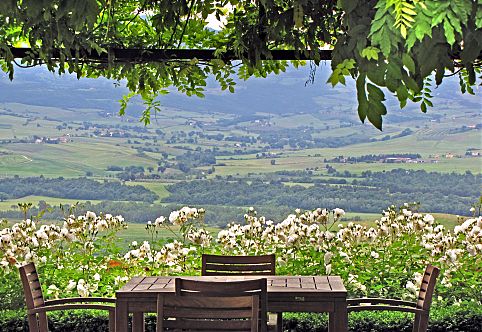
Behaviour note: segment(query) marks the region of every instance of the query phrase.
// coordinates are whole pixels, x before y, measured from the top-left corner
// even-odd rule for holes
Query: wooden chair
[[[204,276],[215,275],[213,276],[240,275],[275,275],[275,254],[268,255],[252,256],[225,256],[202,254],[202,269],[201,274]]]
[[[159,294],[157,300],[157,323],[156,332],[173,331],[245,331],[258,332],[259,299],[258,295],[235,297],[207,297],[203,296],[191,297],[180,296],[171,294]]]
[[[426,332],[427,330],[429,318],[429,313],[433,294],[437,278],[440,272],[439,268],[429,265],[426,268],[423,278],[417,301],[413,302],[398,300],[373,298],[347,299],[348,308],[348,312],[352,312],[368,310],[379,310],[398,311],[414,313],[415,317],[412,332]]]
[[[275,254],[252,256],[227,256],[204,254],[202,256],[202,267],[201,274],[204,276],[217,276],[240,275],[253,275],[257,276],[268,275],[275,275]],[[270,314],[268,325],[268,329],[271,331],[276,331],[280,332],[282,329],[282,313]]]
[[[45,301],[43,295],[38,275],[34,263],[30,263],[19,268],[19,270],[26,300],[29,332],[48,332],[48,325],[47,312],[60,310],[83,309],[107,310],[109,313],[109,332],[115,332],[115,307],[108,305],[91,302],[115,303],[115,299],[103,298],[70,298],[54,300],[49,300]]]
[[[179,278],[175,278],[175,293],[179,296],[187,296],[191,297],[196,296],[221,297],[228,297],[251,296],[256,295],[259,299],[259,323],[261,332],[267,332],[267,280],[264,278],[248,280],[227,282],[205,281],[198,281]]]

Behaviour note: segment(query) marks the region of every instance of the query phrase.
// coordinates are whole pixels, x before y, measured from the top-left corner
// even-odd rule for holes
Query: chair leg
[[[48,321],[47,316],[45,312],[43,312],[38,314],[39,326],[39,331],[42,332],[48,332],[49,328],[48,327]]]
[[[115,332],[115,311],[109,311],[109,323],[108,321],[109,332]]]
[[[420,318],[421,315],[418,313],[416,313],[415,316],[413,324],[412,332],[419,332]]]
[[[32,332],[40,332],[39,329],[38,323],[37,316],[36,314],[29,314],[27,318],[28,318],[29,331]]]
[[[421,315],[420,320],[418,328],[418,332],[426,332],[428,328],[429,317],[429,313],[427,312],[422,314]]]

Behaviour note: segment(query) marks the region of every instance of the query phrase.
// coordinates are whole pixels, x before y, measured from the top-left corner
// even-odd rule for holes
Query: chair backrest
[[[432,299],[436,282],[436,280],[440,273],[440,269],[429,264],[426,268],[424,274],[419,292],[418,299],[417,298],[416,308],[425,310],[429,310],[432,302]]]
[[[212,281],[204,281],[192,280],[180,278],[175,278],[175,285],[176,295],[181,296],[198,296],[221,297],[234,297],[252,295],[258,296],[259,300],[259,310],[260,330],[265,332],[267,325],[267,282],[266,278],[263,278],[248,280],[224,282]]]
[[[28,310],[44,306],[45,302],[43,295],[41,286],[36,268],[34,263],[30,263],[19,268],[19,271],[23,287],[26,304]],[[46,312],[41,312],[36,314],[28,314],[29,332],[48,331],[48,321]]]
[[[170,294],[159,294],[157,305],[157,332],[162,332],[166,330],[173,331],[246,331],[258,332],[259,298],[257,295],[236,297],[206,297],[202,296],[192,297],[181,296]]]
[[[38,275],[34,263],[30,263],[26,265],[19,268],[20,275],[23,287],[26,303],[27,309],[32,309],[41,306],[45,303]]]
[[[255,256],[226,256],[202,254],[202,269],[201,273],[203,276],[214,275],[275,275],[275,254]]]

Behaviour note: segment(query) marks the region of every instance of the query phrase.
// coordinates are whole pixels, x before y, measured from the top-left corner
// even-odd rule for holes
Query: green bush
[[[429,332],[478,332],[482,331],[482,307],[475,303],[466,303],[460,306],[435,307],[430,314]],[[413,315],[404,313],[394,312],[384,312],[366,311],[364,312],[351,313],[349,316],[349,330],[359,332],[412,332]],[[306,313],[300,314],[288,313],[284,314],[285,330],[292,332],[324,332],[328,331],[327,326],[328,318],[326,314],[310,314]]]
[[[429,332],[482,332],[482,308],[474,303],[466,303],[459,306],[451,306],[435,308],[431,311],[429,328]],[[413,315],[393,312],[360,312],[350,314],[349,325],[350,331],[359,332],[411,332]],[[77,312],[49,313],[50,328],[52,332],[99,332],[108,331],[108,318],[104,312]],[[327,332],[327,314],[289,313],[284,313],[284,330],[292,332]],[[0,332],[27,332],[28,330],[24,311],[5,311],[0,313]],[[146,319],[146,332],[155,332],[155,316],[149,315]]]

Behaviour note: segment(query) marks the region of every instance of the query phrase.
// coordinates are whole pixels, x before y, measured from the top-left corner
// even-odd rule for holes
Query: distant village
[[[327,163],[358,163],[362,162],[373,163],[438,163],[440,159],[444,159],[481,157],[482,155],[482,150],[477,148],[469,148],[464,155],[460,155],[449,152],[443,154],[439,154],[429,155],[428,158],[424,158],[419,154],[389,154],[371,155],[367,155],[356,157],[351,157],[339,156],[332,159],[325,159],[324,161]]]

